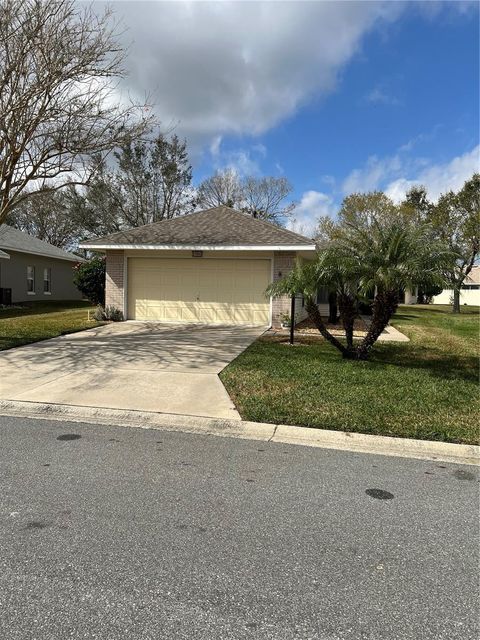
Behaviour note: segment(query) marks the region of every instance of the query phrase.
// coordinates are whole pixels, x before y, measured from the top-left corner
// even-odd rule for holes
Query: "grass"
[[[391,323],[410,338],[410,343],[377,343],[370,362],[344,361],[336,351],[321,338],[302,335],[297,346],[290,347],[283,336],[266,336],[259,339],[222,372],[221,378],[243,418],[249,420],[382,435],[477,444],[480,407],[478,390],[479,310],[473,307],[463,308],[460,315],[453,315],[448,306],[400,306]]]
[[[98,326],[99,322],[87,320],[89,309],[93,311],[91,304],[81,301],[61,301],[63,302],[33,303],[21,308],[0,309],[0,350],[4,350],[34,342],[93,327]]]

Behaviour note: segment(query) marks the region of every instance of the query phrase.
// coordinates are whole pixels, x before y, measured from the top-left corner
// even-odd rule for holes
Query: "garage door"
[[[270,303],[263,293],[271,280],[271,261],[263,259],[226,259],[204,258],[179,259],[171,258],[129,258],[128,263],[128,315],[130,319],[170,322],[197,322],[204,323],[268,325],[270,321]]]

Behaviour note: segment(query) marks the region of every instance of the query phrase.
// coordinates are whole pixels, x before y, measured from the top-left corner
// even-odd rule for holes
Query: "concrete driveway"
[[[236,419],[240,417],[217,374],[260,335],[265,329],[257,327],[181,325],[127,322],[108,325],[6,351],[0,355],[0,399],[137,410]]]

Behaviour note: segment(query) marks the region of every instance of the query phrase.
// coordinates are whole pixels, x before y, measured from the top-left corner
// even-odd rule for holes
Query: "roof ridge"
[[[303,240],[308,240],[313,241],[313,238],[309,238],[284,227],[278,226],[274,223],[270,221],[261,218],[257,218],[250,214],[246,212],[224,206],[228,209],[234,212],[248,217],[258,222],[268,226],[273,227],[287,233],[302,239]]]

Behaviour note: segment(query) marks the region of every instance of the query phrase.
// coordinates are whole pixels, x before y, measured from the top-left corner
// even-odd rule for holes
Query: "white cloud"
[[[126,80],[129,90],[139,97],[152,92],[158,115],[165,126],[177,122],[177,132],[193,145],[205,145],[217,136],[232,134],[256,135],[265,132],[293,114],[310,99],[323,96],[334,90],[338,72],[359,49],[363,36],[374,27],[396,18],[403,9],[403,3],[379,2],[121,2],[115,3],[115,11],[128,28],[123,40],[132,43],[126,63],[130,74]]]
[[[426,187],[431,199],[436,200],[440,194],[450,190],[458,190],[473,173],[480,170],[479,160],[480,146],[473,149],[443,164],[433,164],[423,157],[411,157],[400,152],[388,157],[380,158],[373,156],[369,158],[363,168],[353,170],[343,182],[342,187],[344,195],[357,192],[365,192],[377,190],[383,190],[396,201],[401,200],[407,191],[414,185],[422,185]],[[408,143],[401,147],[399,151],[404,152],[412,148],[413,144]]]
[[[219,155],[222,140],[222,136],[220,135],[216,135],[212,140],[209,147],[211,155],[215,157]]]
[[[416,185],[421,185],[425,186],[431,200],[436,201],[441,194],[450,190],[457,191],[463,186],[464,182],[470,178],[476,172],[480,172],[480,145],[472,150],[454,158],[450,162],[429,166],[412,179],[400,178],[388,184],[386,188],[386,193],[395,201],[401,201],[407,191]]]
[[[299,203],[295,209],[291,217],[287,222],[287,228],[307,236],[312,236],[316,228],[319,217],[327,215],[334,216],[337,208],[333,199],[331,196],[319,191],[309,190],[303,194]]]
[[[241,177],[258,175],[261,173],[259,164],[259,160],[254,157],[251,151],[240,149],[229,152],[225,156],[225,161],[222,167],[218,168],[224,168],[231,169]]]
[[[397,106],[401,103],[395,96],[389,95],[386,91],[379,87],[374,87],[365,97],[365,102],[373,104],[381,104],[386,105]]]
[[[222,146],[222,136],[215,136],[209,145],[210,157],[214,169],[220,171],[227,169],[233,170],[239,177],[258,175],[261,173],[260,168],[260,161],[266,157],[267,150],[264,144],[253,144],[249,149],[241,148],[225,150]]]
[[[381,188],[385,181],[401,173],[404,162],[400,155],[396,154],[390,157],[380,158],[373,156],[369,157],[363,168],[355,169],[347,176],[342,185],[343,194],[347,195],[351,193],[373,191]]]

